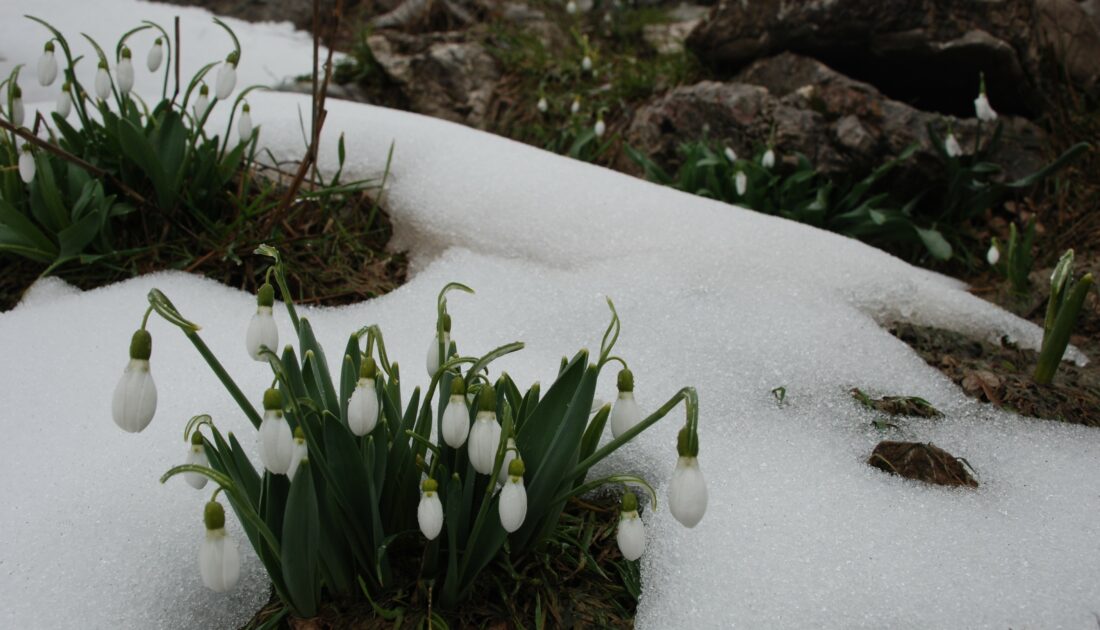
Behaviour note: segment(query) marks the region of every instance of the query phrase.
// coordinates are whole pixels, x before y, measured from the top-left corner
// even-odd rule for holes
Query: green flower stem
[[[184,442],[189,442],[192,432],[198,430],[201,426],[205,424],[213,427],[212,417],[207,414],[200,414],[192,417],[185,426],[184,437]]]
[[[143,21],[143,24],[146,24],[160,32],[162,44],[166,53],[164,63],[165,61],[164,77],[162,85],[162,92],[161,101],[167,99],[167,88],[169,77],[171,73],[172,63],[172,54],[171,39],[166,31],[159,25],[150,21]]]
[[[607,302],[612,314],[612,318],[606,331],[605,332],[601,341],[601,351],[598,365],[601,369],[604,364],[610,360],[610,354],[618,338],[621,328],[621,323],[615,307],[612,300],[608,297]]]
[[[263,244],[258,247],[253,253],[267,256],[275,259],[275,276],[280,292],[296,333],[300,335],[301,322],[295,308],[292,296],[286,281],[285,272],[285,268],[281,256],[276,248],[269,245]]]
[[[1072,331],[1086,296],[1093,283],[1093,278],[1091,274],[1087,274],[1075,284],[1059,310],[1053,326],[1049,334],[1044,340],[1037,365],[1033,377],[1036,383],[1046,385],[1050,384],[1065,352]]]
[[[151,304],[145,312],[140,329],[142,330],[146,330],[148,320],[150,316],[154,309],[154,308]]]
[[[259,429],[262,419],[260,415],[246,396],[240,389],[205,343],[199,336],[197,332],[191,331],[184,331],[186,335],[213,371],[231,396],[248,418],[255,428]]]

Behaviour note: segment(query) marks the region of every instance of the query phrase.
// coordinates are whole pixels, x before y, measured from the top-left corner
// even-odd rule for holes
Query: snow
[[[601,469],[643,474],[658,487],[660,505],[643,513],[648,533],[638,628],[1092,627],[1100,607],[1099,434],[1093,429],[1021,418],[975,402],[881,327],[894,319],[929,324],[993,338],[1006,334],[1028,347],[1038,345],[1039,329],[968,294],[961,283],[914,267],[850,239],[677,192],[442,121],[368,106],[330,100],[321,165],[333,168],[337,133],[346,132],[349,177],[379,175],[392,140],[395,148],[388,202],[400,245],[411,252],[414,273],[407,284],[380,299],[337,309],[305,309],[332,359],[351,331],[370,322],[381,325],[391,357],[401,362],[407,389],[426,382],[421,365],[433,330],[435,293],[448,281],[463,281],[478,292],[450,298],[454,338],[464,353],[476,354],[517,339],[528,347],[495,363],[521,383],[552,381],[561,355],[597,346],[609,316],[602,296],[612,296],[624,323],[616,353],[630,361],[642,410],[657,407],[684,385],[696,385],[700,399],[701,467],[709,482],[710,509],[698,527],[687,531],[669,515],[666,501],[682,407]],[[158,476],[187,455],[182,426],[195,413],[211,413],[218,425],[254,445],[254,432],[181,333],[154,316],[152,370],[161,396],[157,416],[143,434],[125,435],[110,420],[110,397],[150,288],[159,286],[193,322],[241,386],[258,399],[271,377],[244,352],[244,333],[255,306],[254,297],[194,276],[165,272],[83,293],[52,280],[0,318],[0,343],[11,364],[0,381],[0,418],[7,454],[1,463],[0,572],[2,627],[233,627],[247,619],[269,595],[263,571],[234,522],[229,527],[244,556],[241,584],[225,595],[203,589],[197,566],[205,492],[195,492],[179,478],[160,486]],[[973,464],[983,485],[975,491],[929,487],[879,472],[863,463],[881,435],[847,392],[854,385],[874,394],[920,395],[945,412],[943,420],[902,420],[904,439],[930,441]],[[299,95],[259,94],[250,101],[263,140],[279,158],[300,155]],[[278,51],[282,37],[259,26],[239,29],[255,42],[244,58]],[[613,368],[602,377],[598,398],[615,399]],[[102,10],[124,12],[158,6],[115,0]],[[785,385],[790,404],[780,409],[769,391]],[[285,310],[275,308],[284,341],[290,330]],[[0,41],[8,42],[9,21],[0,21]]]

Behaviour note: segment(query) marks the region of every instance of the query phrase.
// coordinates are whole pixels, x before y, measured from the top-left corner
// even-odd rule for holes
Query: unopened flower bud
[[[199,557],[200,571],[204,585],[217,592],[224,592],[233,587],[239,579],[240,569],[239,555],[235,543],[226,535],[224,510],[220,504],[215,501],[207,502],[204,512],[204,523],[206,527],[206,537],[201,547]]]
[[[115,390],[112,403],[113,419],[119,427],[126,431],[134,433],[142,431],[152,419],[155,413],[157,401],[156,388],[150,372],[149,361],[151,354],[151,336],[145,329],[140,329],[133,334],[130,346],[130,360]]]
[[[478,404],[478,410],[474,424],[469,433],[468,455],[471,463],[476,471],[481,474],[492,474],[496,455],[500,441],[501,429],[496,417],[496,396],[493,387],[489,385],[484,385],[479,393]]]
[[[65,82],[62,86],[62,89],[57,98],[55,109],[56,113],[63,118],[67,118],[71,112],[72,106],[71,86],[69,82]]]
[[[147,56],[147,67],[150,72],[156,72],[159,68],[164,56],[164,49],[162,39],[163,38],[157,37]]]
[[[272,352],[277,352],[279,336],[277,326],[273,316],[274,289],[270,283],[263,283],[257,293],[257,310],[250,321],[246,334],[246,348],[251,358],[257,361],[267,361],[266,357],[260,353],[265,347]]]
[[[450,341],[451,319],[449,315],[444,313],[442,317],[442,321],[443,337],[441,345],[438,330],[434,336],[428,350],[426,364],[428,376],[432,378],[439,369],[441,364],[440,357],[440,345],[443,346],[444,358],[445,363],[446,352],[449,352]]]
[[[450,395],[442,416],[441,425],[443,439],[448,446],[455,449],[460,448],[465,442],[469,433],[469,413],[466,403],[464,379],[456,375],[451,382]]]
[[[236,67],[238,60],[237,52],[233,52],[228,56],[226,60],[219,69],[216,81],[216,88],[215,95],[218,100],[225,100],[231,95],[235,87],[237,79],[236,72]]]
[[[134,81],[134,71],[131,58],[131,50],[127,47],[123,46],[121,53],[121,57],[116,67],[116,75],[118,88],[121,94],[128,95],[132,89]]]
[[[442,504],[438,495],[438,483],[430,478],[423,481],[422,486],[422,495],[418,506],[417,515],[419,527],[427,540],[434,540],[441,532],[444,517]]]
[[[21,178],[24,183],[29,184],[33,181],[36,173],[36,168],[35,157],[29,144],[24,144],[20,152],[18,163],[18,170]]]
[[[630,561],[638,560],[644,552],[646,543],[644,526],[638,512],[638,502],[633,492],[626,492],[623,497],[619,524],[617,530],[617,544],[624,558]]]
[[[377,424],[380,411],[380,403],[375,384],[375,376],[377,372],[375,361],[372,357],[367,357],[362,360],[360,371],[360,377],[348,403],[347,417],[349,429],[357,436],[364,436],[373,431]]]
[[[209,462],[205,452],[204,442],[202,436],[197,429],[192,434],[190,441],[188,454],[185,463],[191,465],[209,467]],[[185,481],[194,488],[200,490],[206,486],[208,480],[205,475],[195,472],[185,472],[183,475]]]
[[[58,65],[54,53],[55,49],[52,41],[48,41],[44,47],[44,51],[39,60],[37,66],[37,75],[38,81],[41,86],[49,86],[55,81],[58,73]]]
[[[498,504],[498,511],[502,527],[511,534],[521,527],[525,519],[527,508],[527,497],[523,477],[525,471],[522,459],[517,457],[510,462],[508,470],[508,478],[500,492]]]
[[[99,62],[95,76],[94,85],[97,98],[100,101],[105,101],[109,98],[111,90],[111,81],[108,69],[107,62],[104,60]]]
[[[253,132],[253,126],[249,104],[245,103],[242,108],[241,116],[238,122],[238,129],[240,142],[245,143],[250,140]]]

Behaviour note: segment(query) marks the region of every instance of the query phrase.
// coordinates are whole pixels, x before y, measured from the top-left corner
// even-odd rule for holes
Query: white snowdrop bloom
[[[606,130],[606,126],[602,118],[597,120],[594,126],[594,133],[597,138],[601,138],[605,134]]]
[[[210,109],[210,88],[206,87],[205,82],[199,89],[199,97],[195,99],[195,121],[198,122],[206,115],[206,110]]]
[[[514,439],[510,437],[506,441],[505,451],[502,460],[501,469],[502,473],[498,477],[497,482],[498,486],[502,486],[505,482],[506,478],[505,472],[509,470],[512,462],[519,457],[517,447]]]
[[[245,143],[250,140],[253,132],[253,125],[249,106],[246,102],[242,108],[241,115],[238,122],[238,130],[240,142]]]
[[[443,439],[448,446],[455,449],[460,448],[465,442],[469,433],[469,413],[465,393],[465,386],[462,377],[456,376],[451,383],[451,392],[441,420],[441,427]]]
[[[603,19],[604,23],[608,25],[612,24],[613,20],[612,16],[610,12],[608,12],[604,14]]]
[[[238,59],[236,52],[229,54],[226,60],[220,67],[217,75],[215,95],[218,100],[225,100],[230,96],[235,88],[237,79],[236,70],[236,66]]]
[[[735,176],[735,186],[738,196],[744,196],[747,190],[748,181],[747,176],[744,172],[739,170]]]
[[[949,132],[945,140],[944,145],[945,151],[949,157],[957,157],[962,155],[962,149],[956,137],[953,132]]]
[[[538,111],[542,113],[546,113],[549,107],[547,99],[545,97],[541,97],[537,103],[537,107]]]
[[[278,390],[268,389],[264,396],[264,403],[265,413],[258,432],[260,458],[266,469],[275,474],[286,474],[289,470],[294,449],[294,440],[289,425],[283,416],[282,409],[282,395]]]
[[[184,464],[206,467],[209,467],[209,462],[204,448],[202,435],[196,429],[191,437],[188,453]],[[198,490],[203,489],[207,483],[208,477],[196,472],[185,472],[183,475],[184,479],[189,485]]]
[[[576,15],[578,8],[576,3],[574,0],[570,0],[566,5],[566,12],[570,15]]]
[[[1000,253],[998,248],[995,242],[991,244],[986,257],[988,262],[990,266],[995,266],[999,261],[1000,257]]]
[[[113,419],[118,426],[124,430],[133,433],[142,431],[151,421],[155,413],[157,402],[156,388],[150,372],[149,359],[151,355],[151,336],[146,330],[140,329],[133,334],[130,349],[130,360],[114,392],[112,404]]]
[[[524,465],[521,459],[517,458],[510,463],[508,470],[508,478],[500,492],[498,504],[498,511],[502,527],[509,533],[515,532],[521,527],[525,519],[527,508],[527,497],[523,479]]]
[[[724,150],[724,154],[728,161],[732,163],[736,162],[737,158],[737,154],[732,148],[727,146]]]
[[[417,515],[419,527],[426,539],[433,540],[438,536],[441,531],[444,518],[443,507],[437,492],[438,484],[434,479],[425,479],[422,484],[422,495],[418,506]]]
[[[164,49],[162,40],[159,36],[155,41],[153,46],[151,47],[147,56],[147,67],[150,72],[155,72],[159,69],[164,57]]]
[[[54,45],[51,40],[45,44],[44,51],[39,60],[37,66],[37,75],[38,81],[41,86],[49,86],[55,81],[58,73],[58,66],[54,52]]]
[[[646,542],[644,526],[637,510],[637,498],[632,492],[626,492],[622,501],[622,509],[616,535],[617,544],[624,558],[630,561],[637,560],[644,553]]]
[[[698,464],[697,457],[679,456],[669,489],[669,506],[672,514],[684,527],[693,528],[702,518],[707,508],[707,491],[704,479]]]
[[[206,529],[206,536],[200,549],[199,560],[200,571],[204,585],[213,591],[222,592],[229,590],[237,583],[240,573],[240,559],[235,543],[227,536],[224,525],[225,520],[224,509],[219,503],[212,501],[206,504],[204,515],[204,522]]]
[[[492,386],[486,385],[481,388],[478,401],[479,409],[469,434],[468,455],[470,461],[476,471],[481,474],[492,474],[501,435],[501,429],[496,417],[496,395]]]
[[[24,121],[25,113],[21,90],[18,85],[13,85],[12,90],[12,102],[10,114],[10,122],[17,127],[21,127]]]
[[[34,155],[29,144],[24,144],[20,153],[18,161],[18,170],[21,178],[24,183],[29,184],[33,181],[36,173],[36,165]]]
[[[592,70],[593,63],[591,58],[586,54],[582,60],[582,69],[584,72],[588,72]]]
[[[991,122],[997,119],[997,114],[992,108],[984,91],[984,89],[974,101],[976,116],[983,122]]]
[[[134,82],[134,70],[131,58],[131,53],[129,48],[124,46],[121,51],[121,57],[116,67],[116,77],[118,89],[122,95],[127,95],[131,92]]]
[[[257,361],[266,362],[267,358],[261,354],[261,349],[265,347],[274,352],[278,352],[278,342],[279,338],[278,329],[273,316],[274,289],[271,284],[265,282],[257,292],[257,310],[250,321],[246,334],[245,340],[247,352],[252,359]]]
[[[288,479],[292,481],[298,469],[303,461],[307,459],[308,455],[308,448],[305,441],[304,434],[300,426],[294,430],[294,444],[291,459],[291,463],[287,473]]]
[[[57,98],[55,109],[56,113],[63,118],[67,118],[71,112],[72,106],[71,85],[67,82],[63,84],[62,89]]]
[[[770,146],[765,152],[761,159],[761,163],[764,168],[769,169],[774,167],[776,157],[773,150]]]
[[[581,105],[579,97],[575,97],[573,101],[571,106],[571,110],[570,110],[572,114],[576,114],[580,111]]]
[[[429,378],[434,376],[439,369],[441,364],[440,359],[440,347],[438,331],[433,337],[427,353],[426,366]],[[451,320],[449,314],[443,314],[442,319],[443,337],[442,344],[445,355],[449,351],[450,341]]]
[[[105,101],[109,98],[111,90],[111,80],[109,74],[107,65],[104,60],[99,63],[94,82],[94,86],[96,94],[98,100]]]
[[[617,385],[619,393],[610,415],[610,421],[613,437],[618,438],[636,425],[643,419],[641,411],[634,398],[633,390],[634,386],[633,374],[629,369],[623,368],[618,375]]]
[[[359,380],[348,402],[347,417],[349,428],[354,435],[362,437],[372,432],[377,425],[380,411],[380,403],[375,384],[377,369],[374,359],[370,357],[365,357],[361,364]]]

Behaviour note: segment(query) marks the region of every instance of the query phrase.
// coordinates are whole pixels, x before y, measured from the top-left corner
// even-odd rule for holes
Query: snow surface
[[[686,384],[697,386],[701,403],[701,466],[709,482],[710,510],[695,530],[681,528],[664,506],[682,407],[604,467],[644,474],[659,487],[660,506],[643,514],[649,537],[637,623],[640,628],[821,627],[914,628],[1093,627],[1100,608],[1099,434],[1093,429],[1021,418],[977,403],[880,327],[896,318],[1037,345],[1037,328],[970,295],[959,282],[913,267],[853,240],[677,192],[442,121],[368,106],[330,100],[322,165],[334,166],[336,134],[346,131],[350,176],[379,174],[391,141],[396,143],[388,203],[401,246],[411,251],[415,275],[390,295],[339,309],[306,309],[333,359],[351,331],[370,322],[382,325],[391,356],[402,363],[406,387],[425,384],[422,362],[432,332],[435,294],[448,280],[468,283],[478,294],[452,296],[453,336],[465,353],[476,354],[516,339],[528,347],[496,363],[522,383],[553,380],[560,355],[597,347],[608,317],[603,295],[613,296],[624,324],[616,353],[631,361],[639,405],[652,410]],[[249,445],[255,433],[180,332],[154,316],[152,369],[160,395],[157,416],[145,433],[126,435],[110,420],[110,398],[151,287],[159,287],[191,318],[244,390],[258,398],[271,377],[244,352],[244,333],[254,309],[254,297],[197,277],[165,272],[82,293],[52,282],[0,318],[0,346],[10,359],[0,383],[0,419],[7,455],[0,463],[0,586],[2,627],[224,628],[243,622],[268,596],[266,577],[238,529],[232,531],[245,558],[241,584],[227,595],[204,590],[196,567],[206,492],[197,493],[179,479],[160,486],[158,476],[186,456],[181,428],[191,415],[205,412]],[[847,392],[854,385],[873,393],[921,395],[946,413],[945,419],[903,421],[905,438],[933,442],[974,464],[983,485],[975,491],[928,487],[873,470],[863,462],[882,436]],[[282,158],[300,155],[297,109],[307,103],[300,95],[264,94],[251,99],[262,139]],[[614,399],[614,369],[601,381],[598,398]],[[786,386],[790,405],[778,408],[769,390]],[[275,309],[285,342],[291,328],[283,310]],[[263,51],[283,41],[255,35]]]

